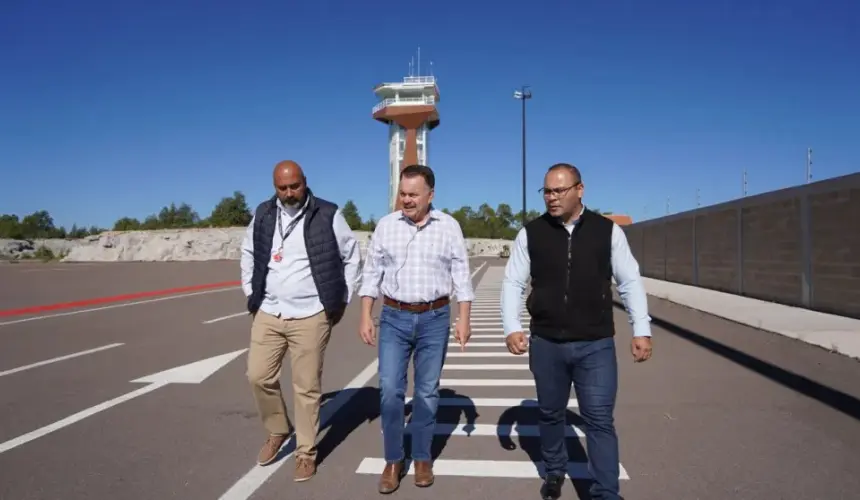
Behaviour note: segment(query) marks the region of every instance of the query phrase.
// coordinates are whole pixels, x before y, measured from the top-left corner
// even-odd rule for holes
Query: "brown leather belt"
[[[450,298],[447,296],[442,297],[430,302],[410,303],[398,301],[389,297],[385,296],[383,300],[383,304],[399,310],[420,313],[441,308],[450,303]]]

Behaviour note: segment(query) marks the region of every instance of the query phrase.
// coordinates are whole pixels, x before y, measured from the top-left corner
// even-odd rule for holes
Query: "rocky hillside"
[[[85,240],[48,239],[27,241],[29,240],[22,240],[0,239],[0,260],[6,260],[15,259],[60,257],[66,255],[76,246],[82,243]]]
[[[12,240],[0,240],[0,259],[38,258],[52,255],[70,262],[99,261],[179,261],[234,260],[239,259],[241,242],[244,235],[245,227],[219,229],[178,229],[146,231],[108,232],[75,240],[52,239],[28,241]],[[467,239],[469,250],[471,256],[499,256],[511,242],[506,240],[478,239]],[[360,243],[363,256],[370,233],[365,231],[354,231]]]

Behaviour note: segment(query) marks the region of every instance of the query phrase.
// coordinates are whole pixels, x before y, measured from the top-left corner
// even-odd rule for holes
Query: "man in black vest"
[[[316,472],[316,440],[319,428],[323,361],[332,328],[341,319],[359,275],[360,251],[355,238],[337,205],[312,195],[301,167],[293,161],[285,161],[276,165],[273,176],[275,196],[259,205],[249,226],[242,246],[241,261],[242,286],[247,297],[247,309],[253,316],[247,373],[261,419],[269,435],[258,456],[259,465],[271,464],[294,427],[288,418],[280,387],[280,376],[284,354],[290,353],[296,424],[296,482],[310,479]]]
[[[543,193],[547,211],[519,231],[506,267],[501,304],[507,347],[512,354],[530,353],[529,364],[534,377],[538,402],[541,451],[547,473],[540,493],[544,500],[559,499],[568,461],[565,438],[566,416],[571,386],[573,384],[585,431],[589,466],[592,477],[591,495],[594,500],[620,500],[619,471],[619,449],[613,417],[617,388],[617,367],[611,281],[613,276],[633,327],[632,354],[637,363],[649,359],[652,351],[647,299],[637,265],[622,229],[611,220],[584,207],[581,201],[584,188],[579,170],[572,165],[562,163],[551,166],[545,177]],[[529,281],[532,288],[526,303],[531,317],[528,340],[519,321],[519,304]]]

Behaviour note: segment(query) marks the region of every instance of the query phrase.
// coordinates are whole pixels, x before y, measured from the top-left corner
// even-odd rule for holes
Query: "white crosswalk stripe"
[[[539,432],[537,421],[534,381],[529,370],[528,354],[517,356],[510,353],[505,346],[500,307],[500,293],[504,267],[489,267],[476,288],[476,299],[472,307],[471,325],[473,334],[464,352],[454,337],[453,324],[446,361],[440,385],[443,393],[439,401],[439,417],[434,433],[439,436],[450,436],[454,439],[529,438],[536,442]],[[485,450],[488,456],[478,459],[459,459],[447,455],[446,449],[434,462],[434,475],[480,478],[540,478],[544,464],[532,462],[525,451],[520,450],[522,460],[502,460],[511,457],[511,452],[485,442],[475,444],[470,448]],[[380,474],[385,466],[383,458],[365,457],[355,471],[360,474]],[[590,477],[586,461],[570,461],[568,465],[568,475],[574,479],[586,479]],[[569,439],[579,439],[584,450],[584,431],[573,425],[567,425],[566,434]],[[466,408],[479,409],[478,417],[466,422],[461,421],[461,414],[470,415]],[[529,415],[528,419],[520,416],[521,421],[507,422],[513,418],[504,418],[513,411],[518,415]],[[522,324],[527,329],[529,317],[523,303]],[[627,480],[630,476],[620,463],[620,479]],[[568,409],[578,408],[576,399],[569,399]],[[411,431],[408,422],[405,428],[407,439]],[[501,392],[508,397],[494,397]],[[407,404],[411,404],[411,398],[407,397]]]

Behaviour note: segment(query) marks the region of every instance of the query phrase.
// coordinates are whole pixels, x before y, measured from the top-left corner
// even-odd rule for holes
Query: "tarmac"
[[[238,282],[237,261],[187,263],[0,264],[0,499],[117,499],[378,499],[377,480],[382,464],[375,349],[362,344],[357,333],[358,303],[356,299],[335,331],[326,356],[319,473],[309,482],[294,483],[289,442],[277,463],[259,468],[254,461],[265,437],[245,376],[245,351],[248,346],[250,321]],[[854,499],[860,486],[860,361],[804,341],[838,320],[794,311],[793,329],[805,328],[809,336],[768,332],[761,315],[783,315],[783,311],[712,296],[698,306],[716,313],[731,309],[736,316],[729,320],[694,308],[693,294],[666,283],[647,280],[655,356],[646,363],[632,363],[627,315],[619,306],[615,313],[621,389],[615,415],[621,444],[622,492],[627,499]],[[409,476],[391,498],[496,500],[538,498],[541,466],[537,453],[535,397],[527,356],[510,356],[504,347],[497,305],[504,260],[475,258],[472,264],[478,297],[472,317],[473,338],[463,352],[452,338],[441,383],[443,402],[436,431],[436,482],[431,488],[415,488]],[[562,498],[586,498],[588,471],[576,400],[570,400],[569,475]],[[283,389],[290,413],[293,405],[287,366]],[[839,323],[850,332],[853,323]]]

